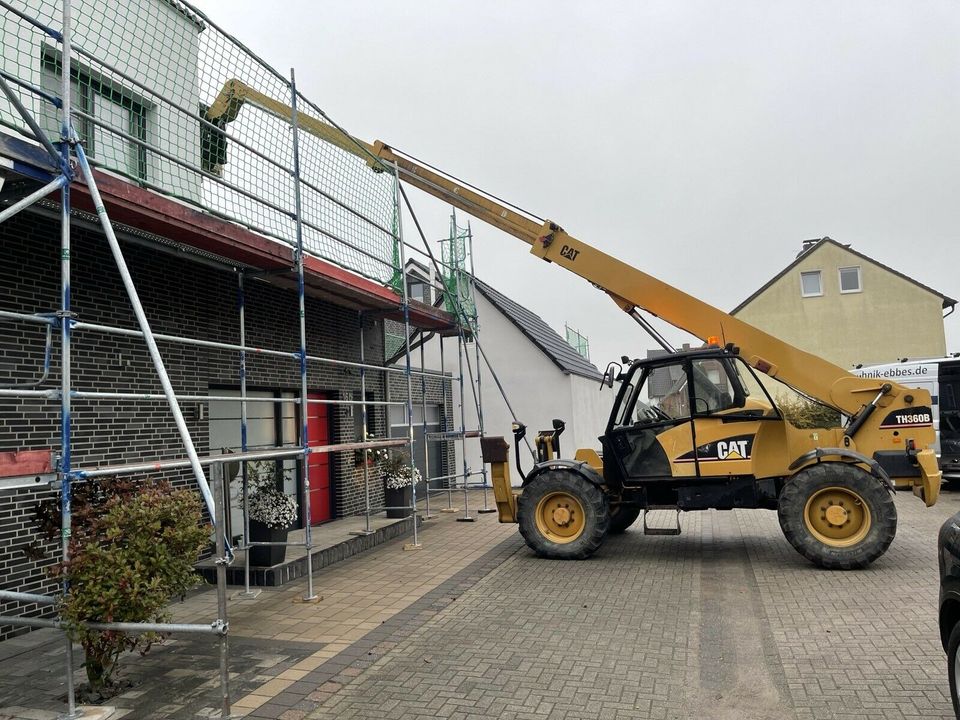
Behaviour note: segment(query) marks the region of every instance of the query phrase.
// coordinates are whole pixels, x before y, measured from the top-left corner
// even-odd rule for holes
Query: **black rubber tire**
[[[621,505],[611,510],[608,530],[608,534],[622,534],[635,523],[642,511],[642,508]]]
[[[546,470],[526,486],[518,498],[518,522],[520,532],[528,546],[540,557],[569,560],[582,560],[593,554],[603,542],[608,530],[610,517],[607,497],[599,488],[578,474],[565,469]],[[559,491],[576,497],[584,510],[584,530],[574,541],[558,544],[542,534],[537,525],[535,517],[537,506],[544,497]]]
[[[953,476],[949,477],[943,477],[941,484],[941,491],[946,491],[955,492],[960,491],[960,477]]]
[[[950,690],[954,712],[957,719],[960,720],[960,698],[958,694],[956,667],[957,654],[960,649],[960,623],[956,623],[949,636],[947,647],[948,677]]]
[[[836,462],[823,462],[800,471],[788,480],[780,494],[778,505],[778,517],[785,537],[800,554],[822,568],[847,570],[867,567],[887,550],[895,536],[897,527],[897,514],[895,505],[890,493],[879,481],[864,470],[854,465]],[[809,498],[818,491],[830,487],[839,487],[851,490],[862,498],[870,515],[871,525],[865,537],[859,542],[848,547],[833,547],[819,540],[810,532],[804,519],[805,508]]]

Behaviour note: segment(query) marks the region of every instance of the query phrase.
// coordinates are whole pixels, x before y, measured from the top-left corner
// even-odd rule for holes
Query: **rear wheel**
[[[892,497],[879,481],[857,466],[841,463],[821,463],[802,470],[788,480],[780,494],[778,509],[780,524],[786,538],[797,551],[819,566],[830,569],[854,569],[866,567],[886,551],[896,534],[897,519],[896,510]]]
[[[602,543],[609,527],[609,515],[607,498],[601,490],[578,474],[565,470],[548,470],[535,478],[525,487],[518,500],[518,519],[520,532],[529,547],[542,557],[558,559],[584,559],[593,553]]]
[[[626,531],[638,518],[641,512],[641,508],[621,505],[611,509],[608,534],[620,534]]]

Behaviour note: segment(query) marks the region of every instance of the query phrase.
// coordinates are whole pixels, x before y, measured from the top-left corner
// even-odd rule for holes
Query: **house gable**
[[[583,357],[539,316],[481,281],[475,280],[477,290],[535,346],[566,374],[572,374],[598,381],[602,380],[602,375],[596,367]]]
[[[825,238],[811,245],[780,273],[732,311],[738,318],[803,349],[845,367],[858,363],[886,362],[902,357],[942,356],[945,350],[942,308],[954,306],[956,301],[877,261],[829,238]],[[848,271],[848,281],[859,280],[841,289],[840,269]],[[802,275],[808,275],[807,287],[802,284]]]
[[[792,262],[751,295],[730,311],[730,315],[736,315],[755,300],[792,271],[802,272],[797,268],[816,253],[829,246],[836,248],[850,255],[850,266],[865,262],[936,296],[941,299],[943,309],[947,309],[957,304],[957,300],[951,298],[886,265],[828,237],[824,238],[807,247]],[[799,273],[797,276],[799,284]]]

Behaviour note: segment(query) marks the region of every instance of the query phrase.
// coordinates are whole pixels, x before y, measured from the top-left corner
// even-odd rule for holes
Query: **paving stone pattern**
[[[901,531],[890,552],[866,572],[829,572],[814,568],[785,544],[774,512],[744,511],[686,514],[681,537],[645,537],[636,530],[610,540],[592,560],[578,563],[543,561],[522,549],[345,686],[336,688],[310,718],[419,720],[427,717],[571,720],[601,718],[807,720],[881,718],[951,718],[944,660],[936,627],[935,529],[960,503],[950,494],[935,509],[926,509],[912,497],[897,497]]]
[[[153,647],[147,655],[141,657],[131,654],[121,659],[118,679],[129,688],[107,703],[117,709],[110,719],[220,717],[219,690],[218,642],[212,637],[181,635]],[[52,720],[60,714],[52,708],[65,708],[65,690],[61,680],[63,673],[63,639],[59,633],[45,631],[46,642],[39,648],[34,648],[26,662],[4,662],[4,672],[0,681],[0,719],[14,718]],[[229,668],[232,692],[246,693],[262,686],[324,646],[320,644],[230,637]],[[79,685],[86,680],[81,667],[83,652],[77,647],[74,652],[75,682]]]
[[[430,718],[528,720],[630,719],[655,720],[820,720],[952,718],[944,660],[937,629],[936,531],[943,520],[960,508],[960,495],[948,493],[932,510],[906,494],[897,497],[901,528],[891,550],[867,571],[831,572],[817,569],[794,552],[782,537],[775,513],[767,511],[706,512],[683,515],[680,537],[644,537],[638,528],[612,539],[588,562],[557,562],[535,558],[512,529],[488,515],[469,525],[445,515],[425,525],[422,551],[402,552],[398,540],[318,573],[317,587],[325,599],[316,605],[292,602],[301,588],[269,590],[255,601],[231,603],[231,632],[237,676],[232,677],[235,715],[261,719],[423,720]],[[129,718],[216,716],[216,649],[184,644],[179,658],[152,654],[136,663],[144,696],[121,700]],[[0,708],[10,708],[12,689],[36,681],[31,708],[62,709],[53,695],[63,645],[31,648],[27,637],[0,644]],[[212,617],[210,591],[191,597],[177,610],[178,620],[195,621]],[[25,669],[49,666],[48,677]],[[172,699],[163,707],[153,699],[165,694]],[[50,719],[34,712],[15,717]],[[268,667],[257,664],[283,656]]]

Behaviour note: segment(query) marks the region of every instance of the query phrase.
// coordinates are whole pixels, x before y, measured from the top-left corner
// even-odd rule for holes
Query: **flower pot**
[[[387,507],[386,514],[388,518],[404,518],[409,517],[412,513],[411,502],[412,504],[412,486],[409,485],[398,489],[385,488],[384,492],[385,504]]]
[[[248,549],[251,566],[264,567],[270,567],[281,563],[285,560],[286,547],[282,545],[272,545],[268,546],[252,546]],[[249,522],[250,542],[286,542],[289,528],[273,528],[251,518]]]

